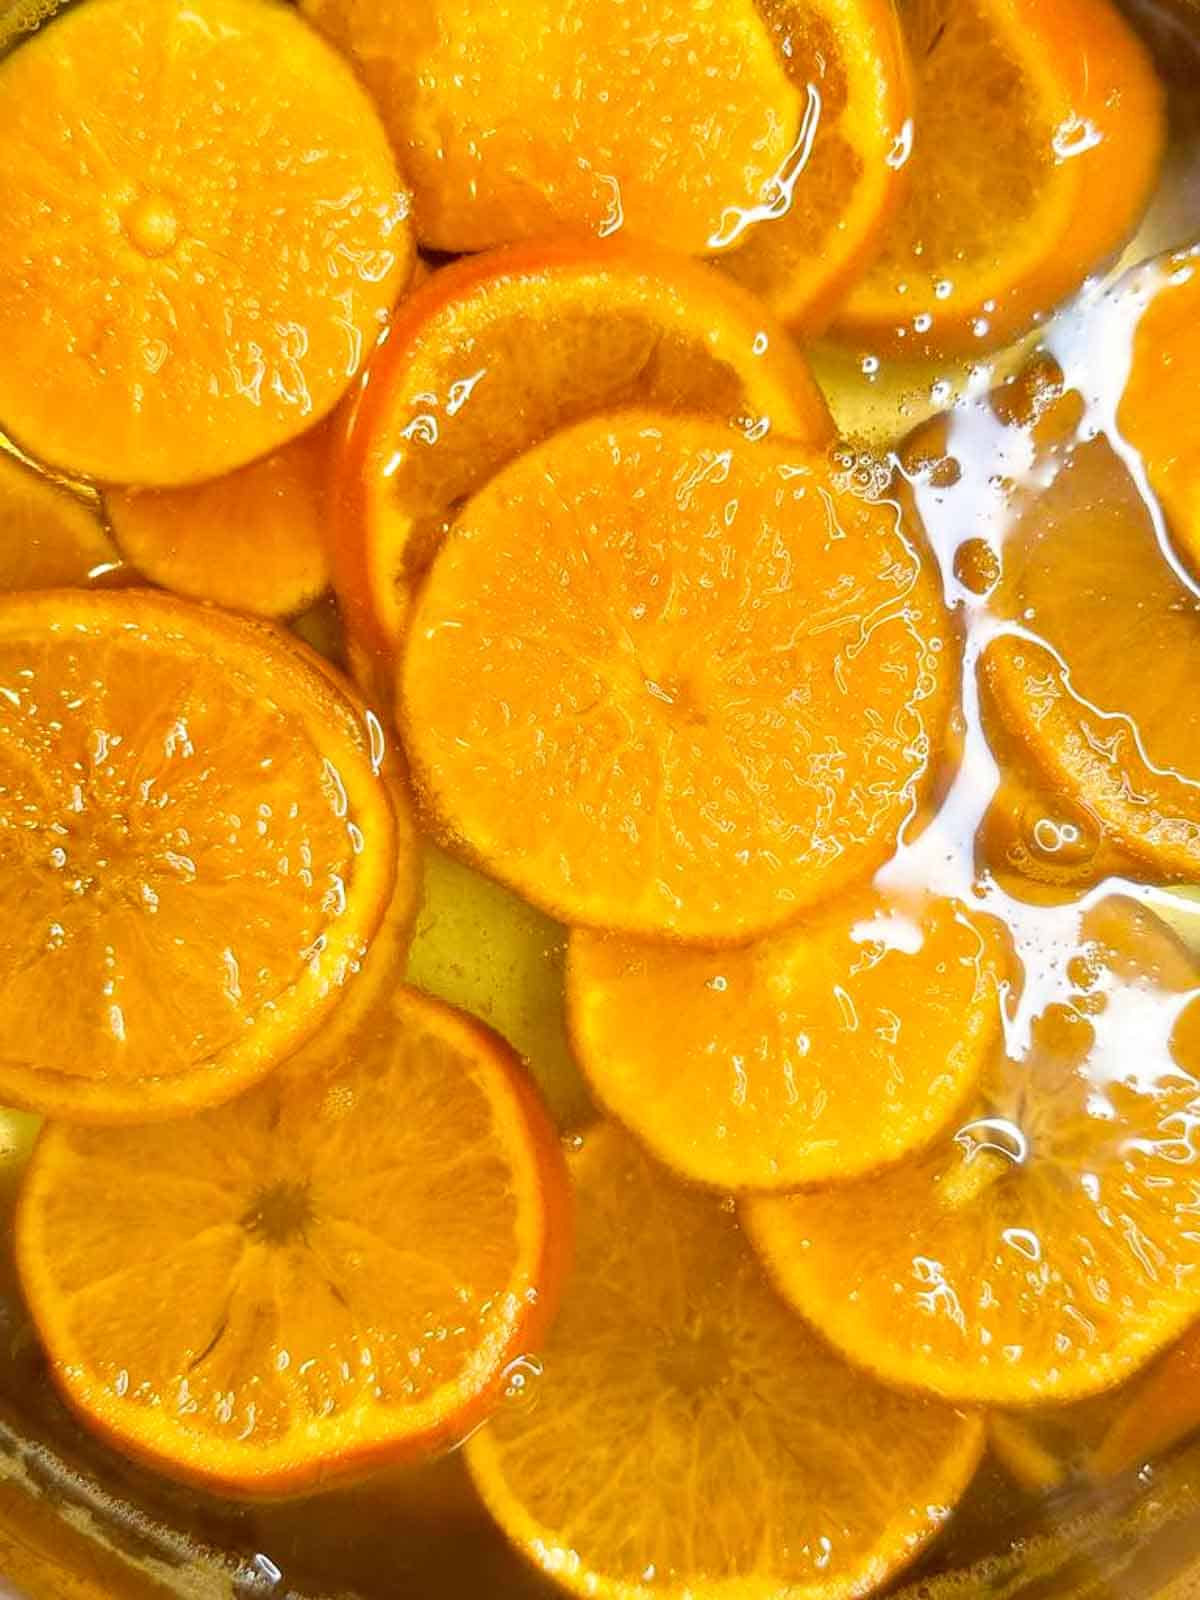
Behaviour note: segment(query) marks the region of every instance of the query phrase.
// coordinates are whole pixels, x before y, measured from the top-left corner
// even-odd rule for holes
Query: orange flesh
[[[525,1596],[543,1582],[613,1600],[841,1600],[888,1584],[959,1503],[985,1437],[1040,1527],[1070,1520],[1065,1568],[1036,1532],[983,1573],[939,1575],[993,1541],[1004,1492],[982,1477],[951,1539],[913,1581],[923,1597],[1030,1586],[1068,1600],[1079,1577],[1140,1593],[1142,1546],[1178,1508],[1165,1460],[1195,1426],[1195,1122],[1200,1072],[1200,752],[1196,732],[1195,270],[1186,250],[1074,303],[1044,331],[1051,359],[979,358],[1053,308],[1123,243],[1158,175],[1162,89],[1107,0],[745,0],[410,8],[308,0],[323,29],[387,25],[409,54],[344,63],[283,9],[189,0],[231,61],[221,80],[174,35],[80,45],[71,95],[37,92],[36,49],[146,0],[87,0],[0,68],[0,189],[35,206],[1,215],[0,423],[39,460],[0,469],[0,590],[73,585],[27,605],[59,632],[37,663],[14,657],[0,690],[1,1098],[61,1115],[31,1165],[17,1237],[34,1330],[18,1321],[0,1369],[0,1409],[173,1527],[257,1556],[253,1578],[299,1592]],[[420,238],[451,224],[521,233],[569,213],[578,229],[422,271],[350,400],[336,471],[309,461],[285,496],[260,494],[338,398],[409,277],[408,183]],[[96,642],[84,586],[123,581],[110,535],[133,557],[132,509],[145,577],[217,603]],[[36,1349],[84,1426],[144,1468],[231,1497],[300,1494],[396,1461],[364,1489],[252,1511],[163,1492],[66,1428],[30,1370]],[[583,1268],[540,1355],[570,1233],[557,1150],[531,1084],[572,1136]],[[1160,210],[1128,260],[1194,235],[1193,151],[1175,142]],[[225,617],[225,608],[291,616],[317,593],[328,560],[339,592],[293,625],[332,661],[350,660],[374,713],[286,634]],[[179,205],[143,187],[142,110],[165,59],[161,159],[187,169]],[[1153,1459],[1157,1494],[1117,1484],[1096,1555],[1071,1496]],[[1158,65],[1183,82],[1171,126],[1185,136],[1199,60],[1179,30]],[[97,242],[101,161],[127,165],[139,189]],[[201,286],[172,276],[202,212],[223,267]],[[271,343],[289,321],[307,337],[301,402]],[[401,723],[424,812],[420,855],[394,755]],[[399,975],[493,1025],[520,1054],[399,987]],[[899,448],[910,422],[954,397],[961,351],[975,360],[966,399]],[[642,439],[649,426],[706,470],[672,477]],[[36,1121],[0,1115],[14,1181]],[[816,815],[790,809],[803,763],[825,779]],[[807,339],[833,320],[844,354],[792,344],[772,315]],[[182,570],[180,533],[198,506],[209,529]],[[793,173],[812,92],[823,110],[806,162]],[[782,174],[798,179],[787,218],[766,222]],[[487,1424],[434,1471],[415,1463]],[[262,34],[246,67],[234,14]],[[324,490],[326,551],[306,517]]]

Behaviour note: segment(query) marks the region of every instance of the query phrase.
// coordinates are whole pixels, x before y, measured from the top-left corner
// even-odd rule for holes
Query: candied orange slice
[[[106,533],[96,505],[29,468],[0,449],[0,591],[78,586],[118,576],[121,556]]]
[[[909,907],[860,890],[819,915],[753,946],[715,953],[670,948],[580,931],[570,940],[568,1005],[575,1051],[600,1101],[658,1157],[684,1177],[726,1190],[789,1188],[856,1177],[927,1143],[964,1104],[999,1033],[1006,958],[991,925],[953,902],[933,899]]]
[[[837,1348],[890,1382],[922,1388],[961,1402],[1013,1406],[1081,1398],[1122,1382],[1183,1331],[1200,1311],[1200,1243],[1194,1225],[1197,1154],[1192,1135],[1200,1058],[1200,970],[1162,923],[1127,900],[1111,896],[1083,913],[1076,952],[1066,968],[1072,988],[1034,1019],[1030,1052],[989,1072],[973,1115],[923,1154],[871,1179],[792,1196],[753,1198],[743,1208],[753,1238],[780,1289]]]
[[[461,1438],[501,1395],[505,1366],[536,1344],[561,1269],[569,1218],[563,1163],[552,1131],[509,1048],[481,1024],[391,983],[383,1001],[334,1026],[286,1068],[236,1102],[169,1126],[97,1130],[51,1125],[35,1148],[17,1214],[16,1245],[23,1287],[55,1379],[80,1418],[123,1452],[169,1475],[234,1495],[292,1493],[384,1461],[416,1457]]]
[[[914,0],[901,12],[917,77],[917,113],[908,188],[882,250],[838,312],[837,331],[872,352],[918,356],[989,348],[1003,344],[1072,292],[1092,269],[1120,246],[1136,226],[1156,179],[1165,127],[1162,91],[1143,45],[1109,0]]]
[[[380,121],[350,68],[287,7],[244,0],[88,0],[18,46],[0,63],[0,306],[0,421],[33,456],[79,474],[111,481],[166,485],[218,476],[278,447],[329,412],[367,355],[412,263],[407,201]]]
[[[727,206],[751,206],[788,155],[799,126],[802,105],[753,0],[724,0],[719,9],[687,0],[521,0],[519,13],[486,0],[430,0],[415,9],[405,0],[304,0],[304,10],[355,62],[379,104],[414,192],[415,221],[422,244],[444,251],[471,251],[564,229],[603,235],[625,227],[633,234],[693,253],[710,249]]]
[[[177,593],[241,611],[273,617],[292,616],[306,609],[327,586],[328,574],[323,525],[330,445],[328,428],[321,426],[253,464],[206,483],[170,489],[115,488],[106,495],[106,508],[116,537],[130,562],[151,581]]]
[[[743,439],[718,422],[632,410],[577,423],[514,461],[467,504],[431,569],[413,617],[401,673],[402,723],[416,781],[436,826],[487,870],[560,921],[697,943],[738,944],[794,919],[808,906],[867,874],[889,854],[929,770],[929,752],[949,710],[952,644],[933,566],[898,528],[894,507],[857,498],[809,446]]]
[[[360,708],[317,658],[275,629],[147,592],[59,591],[0,600],[0,966],[5,1012],[0,1097],[7,1103],[87,1122],[149,1120],[228,1098],[272,1068],[315,1031],[364,954],[392,893],[400,851],[400,892],[412,896],[412,839],[380,773],[380,751]]]
[[[1200,1427],[1200,1332],[1194,1327],[1154,1365],[1145,1377],[1125,1399],[1101,1441],[1089,1456],[1089,1467],[1096,1474],[1105,1478],[1144,1464],[1166,1452]]]
[[[808,335],[822,330],[852,283],[882,245],[885,230],[903,194],[913,130],[912,75],[895,8],[886,0],[757,0],[779,48],[788,76],[805,97],[806,107],[796,145],[761,201],[748,211],[729,210],[721,233],[735,245],[721,264],[732,276],[754,291],[792,328]]]
[[[982,1446],[982,1422],[936,1402],[891,1391],[847,1365],[782,1305],[764,1279],[734,1218],[720,1200],[675,1183],[612,1124],[589,1131],[574,1162],[577,1219],[576,1263],[548,1344],[532,1407],[499,1411],[467,1446],[468,1464],[488,1508],[516,1547],[574,1594],[634,1600],[801,1595],[814,1600],[864,1594],[903,1566],[936,1534],[973,1474]]]
[[[1004,591],[997,601],[1021,630],[992,640],[981,659],[989,710],[1050,786],[1088,807],[1115,843],[1162,875],[1195,879],[1200,868],[1200,708],[1192,691],[1200,639],[1200,602],[1164,558],[1137,485],[1106,440],[1098,439],[1067,453],[1048,487],[1029,498],[1006,542]]]
[[[399,309],[355,410],[344,458],[333,552],[334,576],[352,640],[388,658],[401,635],[414,588],[460,504],[500,467],[563,425],[617,404],[642,403],[721,416],[749,431],[772,430],[815,441],[833,437],[829,412],[802,356],[756,301],[707,267],[643,247],[567,240],[516,247],[441,270]]]
[[[1194,577],[1200,582],[1200,441],[1189,422],[1200,377],[1200,250],[1199,246],[1177,255],[1161,258],[1148,291],[1152,295],[1136,326],[1129,374],[1118,412],[1118,424],[1127,441],[1140,452],[1150,483],[1162,506],[1173,540]]]

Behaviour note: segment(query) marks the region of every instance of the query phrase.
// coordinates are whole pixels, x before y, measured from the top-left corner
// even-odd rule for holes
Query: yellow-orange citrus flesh
[[[1004,548],[1004,588],[996,602],[1020,629],[992,640],[981,659],[988,706],[1005,736],[1019,743],[1050,785],[1086,806],[1112,840],[1161,875],[1195,880],[1200,871],[1200,706],[1192,690],[1200,633],[1200,602],[1163,555],[1136,483],[1106,440],[1098,438],[1063,455],[1048,487],[1030,497]]]
[[[1200,1428],[1200,1333],[1195,1326],[1165,1354],[1124,1399],[1105,1434],[1088,1458],[1092,1472],[1107,1477],[1147,1464]]]
[[[0,600],[0,981],[4,1010],[0,1100],[53,1115],[95,1122],[144,1121],[219,1102],[263,1075],[313,1034],[362,960],[400,874],[401,893],[413,894],[413,840],[407,819],[396,813],[362,709],[314,656],[276,629],[148,592],[58,591]]]
[[[118,575],[121,557],[105,530],[96,507],[0,450],[0,591],[9,591],[83,585]]]
[[[50,1125],[35,1149],[17,1215],[17,1250],[22,1283],[56,1381],[81,1419],[125,1453],[171,1476],[234,1495],[289,1494],[387,1460],[410,1459],[460,1439],[500,1397],[505,1367],[537,1342],[568,1246],[569,1205],[558,1143],[507,1045],[466,1016],[398,985],[383,1000],[318,1039],[280,1072],[239,1100],[169,1126],[99,1130]]]
[[[602,934],[575,932],[568,959],[568,1006],[574,1047],[599,1100],[659,1158],[685,1177],[725,1190],[784,1189],[857,1177],[929,1142],[970,1096],[1001,1026],[1001,987],[1007,968],[1004,947],[989,923],[949,900],[890,903],[871,891],[857,891],[815,916],[755,945],[719,952],[676,949]]]
[[[742,439],[717,422],[629,410],[563,430],[510,465],[464,508],[419,594],[401,672],[402,725],[418,788],[440,832],[536,905],[566,922],[695,943],[738,944],[794,919],[806,908],[867,874],[889,855],[915,804],[949,708],[952,647],[932,563],[898,529],[894,507],[861,499],[841,484],[824,457],[804,445]]]
[[[354,413],[343,459],[332,555],[334,578],[352,641],[388,659],[402,634],[414,588],[463,501],[504,465],[563,425],[612,406],[640,403],[721,417],[748,433],[768,430],[815,442],[833,437],[829,412],[801,354],[752,297],[706,266],[647,247],[567,239],[513,247],[442,269],[398,310]]]
[[[470,251],[562,230],[603,235],[621,230],[692,253],[713,249],[727,207],[751,207],[788,156],[800,124],[801,102],[753,0],[724,0],[719,8],[692,0],[432,0],[415,8],[405,0],[304,0],[303,9],[355,62],[379,105],[414,191],[414,219],[422,244],[444,251]]]
[[[913,135],[912,75],[896,10],[887,0],[758,0],[790,78],[804,96],[805,110],[794,149],[758,206],[728,213],[722,232],[734,245],[721,264],[736,279],[760,295],[790,327],[807,335],[821,331],[856,278],[876,254],[905,189],[907,156]]]
[[[412,265],[409,203],[377,114],[351,70],[289,7],[250,0],[88,0],[13,49],[0,64],[0,294],[0,423],[34,456],[87,477],[161,486],[218,476],[276,448],[329,413],[364,360]]]
[[[323,525],[330,450],[328,430],[322,425],[251,465],[205,483],[170,489],[111,489],[105,500],[114,533],[128,559],[146,578],[174,592],[236,610],[273,617],[287,617],[303,611],[328,585],[328,569]]]
[[[1054,307],[1133,232],[1157,177],[1165,127],[1162,89],[1143,45],[1109,0],[909,0],[901,12],[917,76],[915,128],[907,192],[882,250],[838,312],[837,332],[874,353],[925,356],[998,347]]]
[[[1074,991],[1036,1017],[1025,1059],[1002,1062],[986,1078],[974,1113],[924,1153],[874,1178],[795,1196],[752,1198],[743,1209],[756,1244],[781,1290],[840,1350],[886,1379],[967,1403],[1018,1406],[1082,1398],[1122,1382],[1185,1329],[1200,1311],[1200,1243],[1194,1225],[1197,1156],[1192,1135],[1200,1065],[1200,970],[1161,923],[1128,900],[1109,896],[1083,913],[1078,949],[1066,968]]]
[[[566,1589],[603,1600],[765,1600],[784,1595],[830,1600],[867,1593],[911,1559],[944,1522],[974,1471],[981,1450],[982,1422],[940,1403],[891,1391],[848,1365],[776,1298],[727,1206],[672,1179],[611,1123],[588,1133],[574,1163],[578,1248],[531,1408],[500,1411],[467,1445],[469,1467],[488,1508],[516,1546]]]
[[[1200,376],[1200,246],[1161,260],[1151,300],[1139,319],[1133,343],[1130,371],[1118,412],[1118,423],[1125,438],[1141,455],[1149,481],[1162,506],[1173,541],[1193,576],[1200,582],[1200,441],[1188,421]]]

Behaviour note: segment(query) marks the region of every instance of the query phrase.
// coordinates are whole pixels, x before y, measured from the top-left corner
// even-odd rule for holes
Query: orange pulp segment
[[[169,1126],[97,1130],[50,1125],[35,1148],[18,1211],[16,1245],[23,1288],[60,1388],[81,1419],[124,1453],[180,1479],[233,1495],[290,1494],[387,1460],[411,1459],[460,1439],[500,1397],[505,1367],[537,1341],[562,1266],[569,1207],[558,1143],[507,1045],[471,1019],[400,986],[348,1030],[337,1024],[286,1068],[236,1102]]]
[[[689,0],[521,0],[519,7],[482,0],[430,0],[417,10],[404,0],[304,0],[304,11],[355,61],[385,118],[405,171],[413,182],[415,222],[422,244],[444,251],[469,251],[563,230],[604,235],[620,229],[691,253],[711,249],[727,206],[751,207],[787,157],[800,122],[800,96],[787,77],[754,0],[724,0],[719,9]]]
[[[917,76],[915,134],[907,192],[881,251],[837,314],[838,334],[875,353],[929,356],[1001,346],[1073,291],[1089,272],[1121,245],[1137,224],[1157,176],[1165,128],[1162,90],[1143,45],[1109,0],[912,0],[902,11]]]
[[[1106,1433],[1089,1457],[1089,1466],[1098,1476],[1107,1477],[1142,1465],[1163,1454],[1200,1427],[1200,1330],[1193,1328],[1157,1362],[1122,1404]]]
[[[1161,258],[1152,297],[1137,324],[1133,344],[1130,371],[1118,412],[1118,424],[1126,440],[1140,453],[1149,481],[1160,502],[1174,543],[1195,579],[1200,583],[1200,441],[1189,421],[1200,375],[1200,246],[1174,256]]]
[[[0,1096],[6,1103],[86,1122],[146,1121],[219,1102],[265,1074],[315,1031],[368,949],[398,876],[412,898],[410,825],[394,809],[362,711],[319,660],[275,629],[151,593],[60,590],[0,600],[0,967],[5,1010]]]
[[[970,1096],[1000,1028],[1000,986],[1007,968],[1003,947],[990,925],[951,900],[892,905],[872,891],[857,891],[815,916],[753,946],[715,953],[665,947],[580,931],[571,938],[568,966],[568,1007],[575,1050],[598,1099],[658,1157],[684,1177],[725,1190],[790,1188],[857,1177],[929,1142]]]
[[[1084,805],[1100,822],[1111,840],[1162,876],[1195,879],[1200,868],[1200,707],[1192,690],[1200,633],[1200,604],[1164,557],[1136,483],[1107,441],[1101,437],[1064,454],[1045,489],[1030,494],[1006,540],[1004,587],[997,603],[1021,628],[992,640],[981,657],[988,710],[1051,786]]]
[[[894,508],[855,497],[809,446],[743,439],[718,422],[631,411],[591,419],[557,434],[504,469],[464,508],[419,594],[400,675],[401,723],[418,788],[441,835],[549,914],[569,923],[694,943],[735,944],[765,933],[868,873],[888,855],[913,808],[949,707],[952,648],[931,564],[898,530]]]
[[[847,1365],[780,1302],[762,1276],[734,1217],[720,1201],[676,1183],[610,1123],[589,1131],[574,1162],[577,1220],[576,1263],[549,1339],[532,1409],[500,1411],[467,1445],[468,1464],[489,1511],[518,1548],[572,1593],[618,1600],[765,1600],[788,1593],[823,1600],[867,1592],[912,1559],[943,1523],[973,1473],[981,1450],[982,1422],[936,1402],[893,1392]]]
[[[112,481],[167,485],[215,477],[278,447],[329,412],[367,355],[412,265],[408,207],[383,127],[350,68],[287,7],[244,0],[90,0],[19,44],[0,65],[0,309],[0,423],[33,455],[77,474]]]
[[[106,506],[115,535],[130,562],[149,580],[177,593],[236,610],[273,617],[288,617],[303,611],[327,587],[328,573],[323,524],[330,443],[328,428],[320,425],[255,463],[209,482],[170,489],[115,488],[106,495]]]
[[[363,649],[389,658],[402,634],[414,589],[461,503],[506,463],[559,428],[594,412],[633,402],[712,414],[753,432],[768,429],[815,442],[833,437],[830,416],[802,355],[750,296],[707,267],[648,248],[610,242],[565,240],[518,246],[443,269],[400,307],[356,406],[344,453],[332,554],[334,578],[350,635]]]
[[[857,277],[877,252],[906,186],[907,153],[912,140],[914,107],[911,69],[895,8],[886,0],[757,0],[777,44],[789,77],[805,96],[805,111],[791,157],[759,203],[748,211],[729,213],[723,231],[734,244],[721,266],[745,286],[757,293],[790,328],[809,335],[822,330]]]
[[[1002,1063],[986,1078],[974,1114],[925,1153],[871,1179],[792,1196],[752,1198],[742,1208],[756,1244],[783,1294],[839,1349],[889,1382],[921,1388],[960,1402],[1012,1407],[1082,1398],[1122,1382],[1185,1329],[1200,1311],[1200,1245],[1193,1223],[1196,1154],[1191,1135],[1200,1059],[1200,971],[1163,924],[1128,900],[1110,897],[1083,913],[1078,948],[1067,969],[1075,987],[1069,1001],[1048,1006],[1035,1021],[1028,1058]]]
[[[118,574],[121,556],[106,533],[96,507],[0,450],[0,591],[79,586]]]

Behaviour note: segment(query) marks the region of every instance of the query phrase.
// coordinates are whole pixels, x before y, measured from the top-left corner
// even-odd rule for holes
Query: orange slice
[[[1140,452],[1150,482],[1162,506],[1175,544],[1194,577],[1200,582],[1200,442],[1187,422],[1200,374],[1200,251],[1200,247],[1159,260],[1149,303],[1137,322],[1128,378],[1118,412],[1118,424],[1127,441]]]
[[[7,591],[83,585],[117,576],[121,567],[120,555],[105,532],[96,506],[34,471],[0,449],[0,591]]]
[[[440,251],[469,251],[561,230],[605,235],[619,229],[693,253],[710,249],[727,206],[751,206],[786,159],[799,125],[801,106],[753,0],[724,0],[719,9],[686,0],[521,0],[519,13],[483,0],[433,0],[416,11],[404,0],[303,0],[306,13],[355,61],[381,109],[414,190],[415,220],[422,243]]]
[[[963,1402],[1013,1406],[1076,1399],[1119,1384],[1183,1331],[1200,1311],[1200,1242],[1194,1226],[1196,1156],[1191,1141],[1200,1066],[1200,971],[1162,924],[1127,900],[1109,897],[1083,914],[1077,950],[1066,967],[1072,989],[1036,1018],[1028,1058],[1003,1063],[989,1076],[973,1116],[923,1154],[869,1180],[788,1197],[751,1199],[743,1210],[753,1237],[781,1290],[838,1349],[885,1379]]]
[[[90,0],[17,46],[0,64],[0,346],[0,421],[32,455],[85,476],[162,486],[214,477],[275,449],[329,412],[365,358],[412,264],[407,201],[380,121],[352,72],[288,7],[237,0]]]
[[[106,497],[106,506],[115,535],[129,560],[151,581],[173,591],[232,609],[273,617],[287,617],[305,610],[327,586],[328,574],[323,526],[330,443],[327,428],[318,427],[263,459],[210,482],[173,489],[113,489]]]
[[[173,1125],[102,1131],[51,1125],[35,1149],[19,1208],[15,1244],[24,1291],[59,1387],[81,1418],[121,1451],[173,1477],[235,1495],[292,1493],[383,1461],[416,1457],[461,1438],[500,1397],[506,1365],[531,1347],[545,1321],[566,1245],[567,1194],[557,1142],[511,1051],[490,1031],[440,1004],[397,986],[349,1029],[336,1025],[300,1058],[239,1101]]]
[[[1163,94],[1143,45],[1109,0],[914,0],[902,13],[917,76],[915,136],[906,197],[880,254],[838,312],[838,334],[878,354],[934,355],[1000,346],[1062,300],[1133,231],[1154,185],[1164,140]]]
[[[593,1119],[594,1111],[568,1043],[563,1004],[563,970],[567,931],[501,886],[428,843],[423,850],[422,896],[408,955],[407,980],[415,986],[480,1018],[504,1037],[521,1055],[559,1127],[573,1128]]]
[[[1089,1457],[1090,1470],[1102,1477],[1112,1476],[1145,1464],[1162,1455],[1200,1428],[1200,1330],[1194,1327],[1160,1359],[1124,1401],[1105,1434]]]
[[[653,1153],[686,1178],[724,1189],[783,1189],[853,1178],[924,1144],[963,1106],[999,1033],[1005,954],[990,924],[953,902],[932,899],[909,907],[860,890],[816,917],[756,945],[718,953],[672,949],[581,931],[572,936],[568,967],[568,1005],[576,1053],[598,1097]]]
[[[646,248],[565,240],[517,247],[441,270],[399,309],[361,395],[345,449],[333,553],[334,577],[351,637],[388,659],[402,632],[415,585],[460,505],[499,468],[564,424],[612,406],[637,402],[721,416],[754,433],[767,428],[815,442],[833,437],[829,413],[802,356],[753,299],[702,265]]]
[[[857,498],[810,447],[740,438],[719,422],[631,411],[576,424],[513,462],[466,506],[432,568],[415,610],[401,674],[403,727],[416,781],[436,825],[490,872],[551,915],[570,923],[698,943],[737,944],[794,919],[808,906],[866,875],[889,854],[929,769],[929,751],[949,709],[952,648],[933,565],[898,530],[894,507]]]
[[[1005,736],[1020,744],[1050,787],[1085,805],[1113,841],[1161,875],[1194,879],[1200,871],[1200,708],[1192,691],[1200,633],[1200,603],[1164,558],[1137,486],[1106,440],[1098,439],[1067,453],[1047,489],[1029,498],[1006,542],[1003,611],[1020,622],[1021,632],[998,637],[983,652],[982,671],[990,711]]]
[[[736,279],[760,295],[791,328],[807,334],[821,331],[855,279],[876,253],[905,188],[907,157],[913,134],[912,75],[895,8],[885,0],[758,0],[758,6],[773,33],[789,77],[806,99],[805,114],[789,159],[756,207],[727,213],[722,233],[735,244],[721,264]]]
[[[488,1508],[515,1545],[566,1590],[604,1600],[764,1600],[785,1594],[827,1600],[868,1592],[913,1558],[942,1525],[976,1468],[983,1423],[935,1402],[890,1391],[844,1363],[779,1302],[762,1276],[733,1216],[719,1200],[677,1185],[609,1123],[590,1132],[573,1164],[577,1190],[577,1261],[548,1343],[534,1407],[500,1411],[467,1445],[468,1464]]]
[[[6,1103],[90,1122],[147,1120],[218,1102],[266,1073],[315,1031],[367,949],[393,888],[400,849],[400,894],[412,899],[412,839],[380,773],[380,751],[360,709],[316,656],[274,629],[147,592],[91,593],[64,589],[0,601],[0,957],[5,1013],[0,1095]]]

